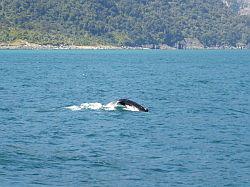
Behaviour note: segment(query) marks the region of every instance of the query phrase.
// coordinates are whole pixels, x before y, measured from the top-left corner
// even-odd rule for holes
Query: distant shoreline
[[[100,47],[85,46],[83,47],[68,47],[70,48],[62,47],[46,47],[36,48],[18,47],[0,47],[0,51],[9,50],[47,50],[55,51],[58,50],[79,50],[151,50],[170,51],[192,51],[190,50],[197,51],[203,51],[216,50],[220,51],[221,50],[231,50],[233,51],[250,50],[250,49],[244,48],[245,49],[231,48],[212,48],[194,49],[154,49],[138,47]]]
[[[206,47],[202,48],[193,48],[179,49],[172,47],[166,46],[168,47],[161,47],[161,46],[156,48],[144,46],[133,47],[129,46],[119,46],[105,45],[87,46],[67,45],[46,45],[34,44],[26,42],[23,43],[15,44],[0,43],[0,50],[156,50],[154,49],[161,50],[229,50],[246,50],[250,48],[239,48],[228,46],[211,47],[207,48]]]
[[[150,48],[136,47],[120,46],[122,47],[117,46],[105,45],[89,46],[85,46],[67,45],[62,45],[58,46],[52,45],[45,45],[33,44],[29,44],[27,45],[0,45],[0,50],[123,50],[132,49],[137,50],[150,49]]]
[[[89,46],[71,47],[73,46],[67,47],[58,47],[54,46],[52,47],[44,46],[36,48],[26,47],[18,46],[12,47],[14,46],[2,46],[0,47],[0,51],[3,50],[154,50],[169,51],[179,50],[177,51],[193,50],[200,51],[205,50],[203,51],[210,50],[250,50],[250,49],[246,48],[242,49],[236,48],[206,48],[198,49],[194,48],[186,49],[175,49],[177,48],[171,49],[157,49],[138,47],[124,47],[98,46]]]

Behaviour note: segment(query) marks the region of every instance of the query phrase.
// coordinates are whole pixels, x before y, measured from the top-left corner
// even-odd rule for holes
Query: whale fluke
[[[117,105],[118,104],[122,105],[126,107],[127,106],[131,106],[136,108],[140,111],[144,112],[148,112],[149,111],[148,108],[146,108],[139,104],[131,100],[127,99],[120,99],[117,101]]]

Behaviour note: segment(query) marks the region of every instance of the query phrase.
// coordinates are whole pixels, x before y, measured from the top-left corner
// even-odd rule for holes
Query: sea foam
[[[119,105],[118,106],[117,101],[113,102],[111,102],[107,104],[103,104],[98,102],[90,103],[83,103],[78,106],[76,105],[68,106],[64,108],[71,110],[72,111],[86,110],[101,110],[112,111],[120,109],[120,110],[135,111],[139,111],[138,109],[132,106],[128,106],[124,107],[125,106]]]

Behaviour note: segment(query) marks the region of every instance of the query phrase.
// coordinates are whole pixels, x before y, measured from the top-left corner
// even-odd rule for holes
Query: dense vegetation
[[[147,44],[166,44],[172,46],[177,42],[187,37],[194,38],[198,38],[205,46],[226,45],[234,46],[239,42],[247,44],[250,40],[250,18],[247,16],[240,16],[231,9],[225,6],[225,4],[218,0],[21,0],[1,0],[0,5],[0,41],[5,42],[21,39],[36,43],[47,44],[79,44],[84,45],[101,44],[127,45],[132,46]]]

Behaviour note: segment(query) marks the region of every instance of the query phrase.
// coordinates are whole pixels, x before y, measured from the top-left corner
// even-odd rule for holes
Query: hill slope
[[[229,7],[235,12],[236,12],[241,15],[250,15],[250,0],[223,0],[223,1],[227,7]]]
[[[128,0],[43,0],[2,0],[0,4],[0,41],[9,41],[17,39],[22,39],[32,42],[45,44],[49,43],[56,44],[77,44],[86,45],[103,43],[104,44],[125,45],[134,46],[146,44],[165,44],[173,46],[184,38],[198,38],[205,46],[226,45],[234,46],[239,42],[250,43],[249,24],[250,20],[248,16],[240,16],[222,2],[217,0]]]

